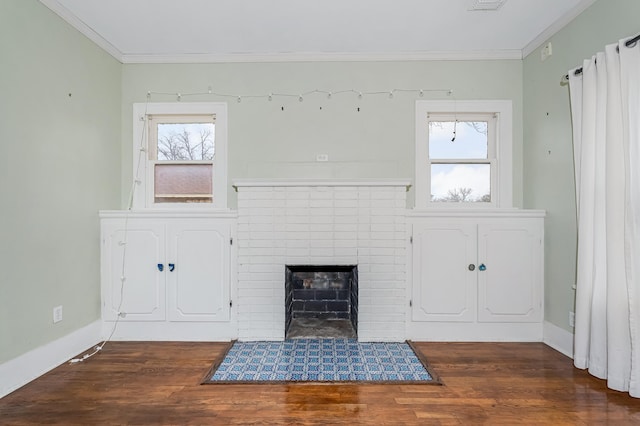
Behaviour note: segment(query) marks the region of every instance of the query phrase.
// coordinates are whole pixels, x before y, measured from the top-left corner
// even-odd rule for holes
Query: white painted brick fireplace
[[[240,340],[283,340],[285,336],[285,265],[357,265],[359,280],[359,299],[358,338],[362,341],[401,341],[405,340],[407,255],[406,226],[406,191],[410,181],[388,180],[304,180],[240,180],[233,183],[238,193],[238,280],[237,303],[238,336]]]

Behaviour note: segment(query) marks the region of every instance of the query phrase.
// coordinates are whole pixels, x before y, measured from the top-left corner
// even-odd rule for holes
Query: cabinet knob
[[[156,265],[158,266],[157,267],[160,272],[162,272],[164,269],[164,265],[160,263]]]
[[[173,272],[175,268],[175,264],[171,263],[168,264],[169,270],[171,272]]]
[[[474,271],[475,269],[475,265],[473,264],[469,264],[468,268],[470,272],[471,271]]]
[[[481,271],[485,271],[487,268],[485,264],[480,264],[479,266],[479,270]]]

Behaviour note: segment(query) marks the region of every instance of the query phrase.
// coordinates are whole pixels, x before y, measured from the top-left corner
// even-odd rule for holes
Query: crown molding
[[[562,29],[598,0],[582,0],[578,5],[573,8],[547,28],[523,48],[522,53],[522,58],[526,58],[530,54],[541,46],[550,38]]]
[[[172,63],[180,64],[193,63],[197,64],[212,63],[257,63],[280,62],[379,62],[402,61],[455,61],[478,60],[520,60],[529,55],[547,40],[595,2],[597,0],[583,0],[576,7],[572,9],[532,41],[523,50],[513,49],[470,51],[429,51],[407,52],[294,52],[272,53],[234,53],[230,54],[206,53],[171,54],[125,54],[118,49],[64,6],[57,0],[38,0],[45,6],[120,62],[124,64],[149,64]]]
[[[55,13],[74,28],[112,56],[117,60],[122,63],[123,54],[109,42],[96,32],[70,11],[56,0],[39,0],[41,3]]]
[[[511,50],[467,51],[439,51],[417,52],[385,52],[367,53],[355,52],[333,53],[266,53],[210,54],[140,55],[122,55],[121,62],[125,64],[185,63],[246,63],[253,62],[257,63],[268,62],[359,62],[412,61],[433,61],[437,60],[452,61],[479,60],[522,60],[522,51],[513,49]]]

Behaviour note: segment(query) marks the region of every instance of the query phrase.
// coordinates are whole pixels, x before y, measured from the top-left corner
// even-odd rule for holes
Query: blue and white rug
[[[349,382],[440,383],[427,369],[426,362],[417,356],[412,347],[407,342],[399,343],[371,343],[359,342],[355,339],[295,339],[278,342],[233,342],[231,347],[220,364],[215,364],[203,383],[306,382]]]

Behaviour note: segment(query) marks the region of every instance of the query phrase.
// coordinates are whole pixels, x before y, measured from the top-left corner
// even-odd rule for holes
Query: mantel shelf
[[[292,187],[297,186],[320,187],[327,187],[350,186],[356,187],[369,186],[381,187],[382,186],[396,186],[409,188],[412,184],[410,179],[238,179],[233,181],[233,186],[236,190],[241,187]]]

